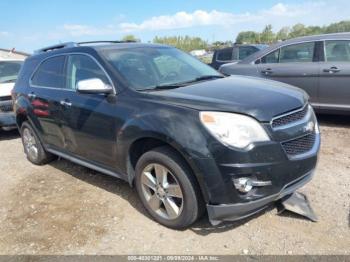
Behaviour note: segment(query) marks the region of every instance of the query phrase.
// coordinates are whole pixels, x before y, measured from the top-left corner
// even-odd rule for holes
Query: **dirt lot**
[[[313,223],[293,215],[278,216],[274,207],[265,212],[243,221],[225,224],[218,227],[211,227],[206,217],[187,230],[183,231],[170,230],[154,222],[147,216],[134,191],[124,182],[98,173],[63,160],[59,160],[43,167],[33,166],[26,160],[21,147],[21,142],[16,132],[0,132],[0,254],[204,254],[350,254],[350,117],[320,116],[322,139],[322,145],[319,164],[313,181],[301,190],[307,194],[320,221]]]

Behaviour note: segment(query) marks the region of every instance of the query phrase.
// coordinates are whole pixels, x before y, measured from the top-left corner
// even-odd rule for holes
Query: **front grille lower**
[[[12,101],[8,101],[6,102],[0,102],[0,112],[9,112],[13,111],[13,108]]]
[[[311,133],[309,134],[296,139],[281,143],[287,155],[291,156],[295,156],[309,152],[313,147],[315,143],[316,138],[316,134],[315,133]]]
[[[310,107],[306,106],[304,108],[298,111],[279,117],[275,118],[272,122],[272,128],[276,128],[287,125],[294,122],[301,120],[305,117],[308,112],[309,108]]]
[[[0,96],[0,101],[11,101],[12,99],[12,97],[10,96],[2,96],[1,98]]]

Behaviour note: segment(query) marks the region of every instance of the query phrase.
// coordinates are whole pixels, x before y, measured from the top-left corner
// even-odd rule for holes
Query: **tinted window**
[[[163,55],[153,59],[153,61],[159,71],[161,79],[162,78],[170,78],[174,76],[184,73],[182,71],[187,67],[185,63],[182,61],[174,58],[174,57],[167,55]]]
[[[57,56],[44,61],[39,67],[32,79],[32,84],[38,86],[46,87],[59,88],[63,88],[64,86],[64,72],[63,74],[65,58],[64,56]]]
[[[278,63],[279,59],[279,52],[280,50],[279,49],[275,51],[271,53],[270,53],[262,58],[261,59],[261,63]]]
[[[224,48],[226,49],[218,50],[217,53],[217,57],[216,57],[218,61],[230,61],[232,60],[232,56],[233,48]]]
[[[67,68],[67,89],[75,89],[78,82],[82,80],[97,78],[101,80],[106,84],[110,84],[108,79],[105,73],[93,59],[85,55],[71,55],[68,57]]]
[[[239,47],[239,60],[242,60],[254,53],[258,51],[258,49],[254,47],[250,46],[241,46],[243,47]]]
[[[333,62],[342,62],[340,61],[350,62],[350,41],[341,40],[338,41],[326,41],[326,57],[327,61]]]
[[[304,43],[286,46],[281,48],[279,62],[282,63],[304,62],[312,62],[313,60],[314,55],[315,43],[313,42],[307,42],[309,43]]]
[[[0,83],[16,82],[17,76],[20,70],[21,66],[23,62],[21,61],[6,61],[4,62],[0,62]]]

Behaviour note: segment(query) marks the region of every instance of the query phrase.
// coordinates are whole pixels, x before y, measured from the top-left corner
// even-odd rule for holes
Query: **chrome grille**
[[[0,101],[11,101],[12,99],[12,97],[10,96],[2,96],[4,97],[0,97]]]
[[[280,117],[275,118],[272,122],[272,128],[276,128],[287,125],[291,123],[296,122],[303,119],[306,115],[308,112],[309,108],[310,107],[306,106],[304,108],[298,111],[287,114]]]
[[[13,111],[13,108],[12,101],[7,101],[5,102],[0,102],[0,112],[9,112]]]
[[[294,156],[306,153],[312,149],[315,143],[316,138],[316,134],[315,133],[311,133],[309,134],[296,139],[281,143],[286,153],[290,156]]]

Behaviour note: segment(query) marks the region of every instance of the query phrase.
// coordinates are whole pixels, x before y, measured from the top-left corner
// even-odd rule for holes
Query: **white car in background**
[[[18,74],[23,63],[23,60],[10,59],[0,58],[0,129],[7,130],[11,129],[16,128],[16,123],[14,114],[13,109],[12,101],[11,92],[15,84]]]

